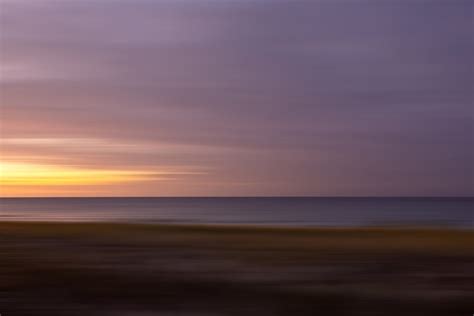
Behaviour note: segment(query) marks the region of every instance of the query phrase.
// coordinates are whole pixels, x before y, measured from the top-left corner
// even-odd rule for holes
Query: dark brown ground
[[[252,228],[216,226],[185,226],[106,224],[0,223],[0,312],[2,316],[41,315],[122,315],[296,315],[472,315],[474,311],[474,232],[452,230],[391,228],[324,229],[286,228]]]

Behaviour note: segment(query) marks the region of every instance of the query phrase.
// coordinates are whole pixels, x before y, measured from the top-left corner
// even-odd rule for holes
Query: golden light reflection
[[[144,171],[116,170],[100,170],[39,164],[10,162],[0,162],[0,186],[56,186],[89,185],[97,185],[119,183],[134,181],[141,181],[155,179],[156,173]]]

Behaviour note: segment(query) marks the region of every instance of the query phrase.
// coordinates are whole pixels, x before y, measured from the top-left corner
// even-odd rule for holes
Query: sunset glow
[[[0,0],[1,55],[0,66],[0,155],[2,166],[0,195],[31,196],[281,196],[465,196],[473,193],[472,102],[472,17],[469,1],[413,1],[399,6],[398,1],[172,1],[117,0],[105,1]]]
[[[140,181],[149,180],[153,173],[149,172],[141,171],[109,170],[97,170],[47,165],[10,162],[0,162],[0,184],[5,187],[26,186],[57,186],[80,185],[99,185],[128,182],[133,181]]]

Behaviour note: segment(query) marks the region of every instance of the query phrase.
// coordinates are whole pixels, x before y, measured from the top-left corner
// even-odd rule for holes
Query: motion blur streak
[[[67,185],[80,185],[107,184],[120,182],[139,181],[147,180],[156,174],[152,172],[140,171],[114,170],[92,170],[76,168],[37,164],[9,162],[0,162],[0,182],[2,186],[23,186],[56,185],[60,186]]]

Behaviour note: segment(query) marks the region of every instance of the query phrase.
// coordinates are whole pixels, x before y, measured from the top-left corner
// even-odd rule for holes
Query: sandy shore
[[[471,315],[474,311],[474,232],[442,229],[375,228],[270,228],[222,226],[135,225],[129,224],[29,223],[0,222],[0,312],[1,316],[35,315],[237,315]]]

